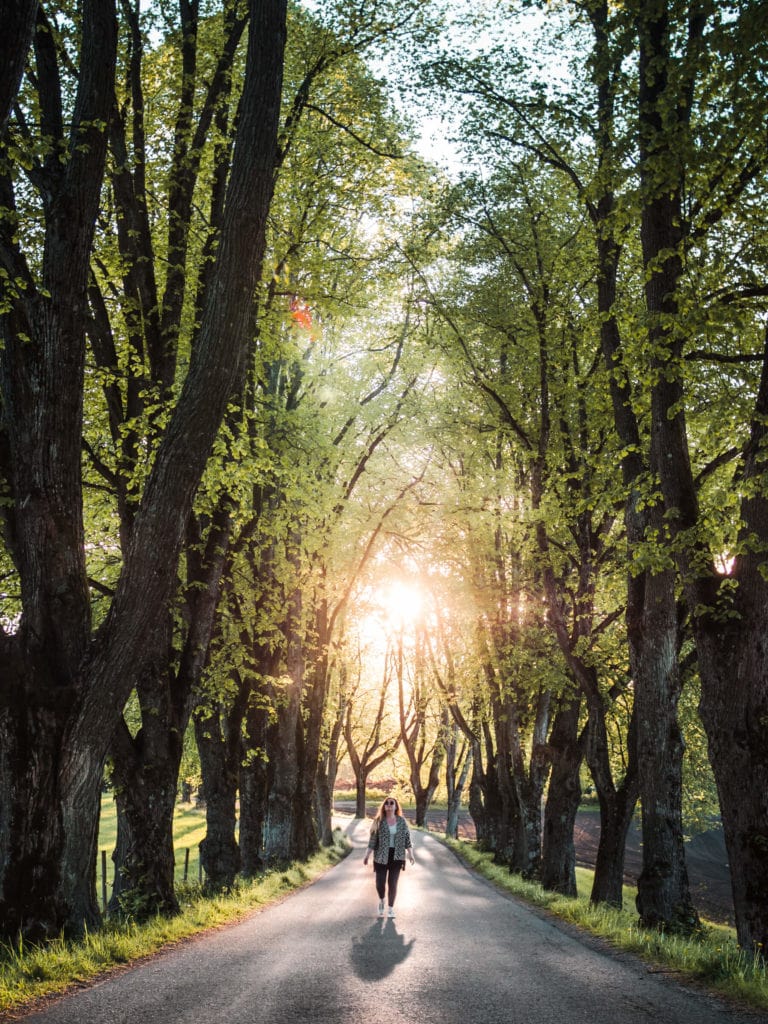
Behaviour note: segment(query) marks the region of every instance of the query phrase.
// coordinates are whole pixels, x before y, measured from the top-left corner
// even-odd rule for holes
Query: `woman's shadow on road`
[[[361,936],[353,938],[350,957],[354,973],[364,981],[377,981],[387,976],[410,955],[415,939],[406,944],[404,936],[397,932],[394,920],[377,921]]]

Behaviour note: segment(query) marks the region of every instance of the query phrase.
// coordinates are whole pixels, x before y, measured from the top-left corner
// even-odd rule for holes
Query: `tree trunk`
[[[541,862],[542,799],[550,767],[549,751],[546,742],[549,725],[549,712],[551,697],[549,691],[542,691],[538,696],[531,740],[531,751],[528,765],[526,766],[520,728],[515,715],[509,717],[515,725],[512,759],[515,787],[520,814],[512,868],[526,879],[536,879],[540,878]]]
[[[0,136],[4,132],[7,118],[9,114],[21,80],[29,48],[32,41],[38,4],[38,0],[15,0],[3,8],[3,44],[0,53]]]
[[[472,781],[470,786],[469,809],[475,828],[478,844],[482,850],[495,851],[500,829],[501,811],[501,801],[495,768],[496,756],[487,724],[483,724],[483,731],[487,755],[485,766],[483,760],[481,743],[477,742],[473,745]]]
[[[676,291],[682,272],[684,157],[684,133],[690,117],[690,98],[685,82],[691,64],[680,78],[677,58],[672,55],[667,3],[659,3],[638,13],[639,70],[638,123],[642,190],[641,239],[645,277],[649,361],[654,380],[651,393],[651,470],[661,477],[666,500],[671,493],[662,481],[672,473],[684,480],[691,477],[685,434],[682,386],[670,367],[677,367],[682,356],[682,335],[668,326],[678,315]],[[691,932],[699,924],[690,896],[682,837],[682,741],[676,715],[679,686],[677,630],[673,572],[646,573],[643,628],[636,642],[636,696],[643,819],[643,870],[638,881],[638,906],[643,924],[673,931]],[[690,509],[667,501],[666,508],[655,504],[649,516],[660,542],[677,528],[678,510],[686,520]],[[688,21],[687,59],[691,59],[704,26],[700,11]],[[671,85],[670,72],[673,65],[675,82]]]
[[[231,890],[240,869],[240,850],[235,835],[237,821],[236,808],[238,779],[240,718],[236,715],[228,721],[215,710],[206,717],[198,711],[194,716],[195,731],[200,759],[206,803],[206,835],[200,846],[201,863],[205,874],[205,890],[213,893]]]
[[[240,818],[239,835],[242,874],[248,878],[256,877],[264,868],[263,849],[265,823],[267,811],[268,773],[266,761],[267,753],[267,731],[268,711],[259,700],[250,700],[248,706],[245,731],[245,750],[240,769]]]
[[[619,790],[618,792],[599,795],[600,813],[600,837],[595,863],[594,879],[590,899],[593,904],[604,903],[621,909],[623,902],[624,868],[626,840],[634,809]]]
[[[7,277],[20,283],[4,295],[7,304],[0,322],[0,385],[12,507],[8,510],[13,560],[18,571],[23,613],[15,636],[0,631],[0,826],[7,835],[0,848],[0,928],[15,939],[21,934],[39,939],[97,924],[99,914],[95,891],[95,866],[101,766],[79,748],[67,749],[68,728],[77,711],[82,680],[80,674],[90,638],[91,617],[84,544],[81,456],[83,383],[90,255],[106,156],[105,125],[110,117],[117,37],[113,0],[86,0],[82,6],[77,94],[71,111],[64,115],[55,40],[42,10],[37,11],[40,30],[35,35],[35,89],[51,144],[49,156],[41,159],[38,177],[44,194],[44,229],[28,264],[20,241],[11,171],[7,166],[0,175],[0,258]],[[0,110],[4,123],[28,51],[13,54],[0,76]],[[33,8],[19,3],[2,50],[29,31]],[[85,806],[87,818],[75,816]]]
[[[520,836],[520,810],[517,792],[514,785],[510,759],[503,749],[497,748],[494,779],[499,802],[499,814],[495,822],[495,834],[493,838],[494,862],[509,866],[511,870],[514,863],[516,847]]]
[[[576,860],[574,838],[575,821],[581,797],[580,769],[583,756],[579,740],[580,700],[573,700],[558,711],[555,717],[549,741],[552,758],[552,768],[545,808],[543,838],[541,880],[543,888],[573,897],[577,896],[575,869]]]
[[[439,784],[440,770],[444,754],[442,743],[438,740],[431,759],[430,764],[427,785],[421,785],[420,772],[416,777],[414,787],[412,778],[412,785],[414,789],[415,805],[415,824],[419,827],[425,827],[427,814]]]
[[[253,295],[264,251],[266,220],[274,186],[285,30],[286,0],[252,1],[247,64],[232,168],[214,272],[184,386],[153,461],[110,612],[91,647],[89,601],[84,559],[80,459],[87,274],[104,162],[105,138],[101,125],[109,119],[113,94],[116,37],[113,5],[105,0],[85,2],[76,123],[61,192],[48,205],[54,216],[46,237],[66,244],[46,246],[44,261],[45,293],[22,295],[3,321],[4,343],[0,357],[5,420],[15,425],[9,440],[15,475],[12,486],[24,613],[18,635],[2,642],[2,723],[23,738],[25,749],[14,743],[15,759],[3,752],[0,804],[12,808],[9,823],[13,837],[0,864],[0,920],[11,935],[29,926],[38,937],[91,927],[98,918],[95,885],[96,834],[104,759],[158,616],[165,613],[176,584],[179,555],[193,498],[227,405],[243,378],[245,348],[253,338]],[[29,281],[16,240],[0,225],[2,256]],[[58,770],[37,773],[31,750],[40,750]],[[20,717],[9,719],[8,660],[16,663],[10,687]],[[1,200],[7,206],[7,182],[3,180]],[[25,695],[16,682],[23,678],[30,688]]]
[[[366,797],[367,773],[361,765],[355,777],[356,791],[356,800],[355,817],[358,819],[365,819],[367,814],[366,807]]]
[[[450,739],[446,754],[446,771],[447,809],[445,834],[446,838],[458,839],[458,823],[462,796],[472,763],[472,747],[469,738],[465,739],[462,745],[462,749],[458,750],[459,726],[454,722],[450,732]]]
[[[114,782],[116,793],[119,841],[114,852],[115,881],[109,907],[111,913],[121,911],[137,921],[146,920],[157,914],[175,914],[179,908],[175,893],[175,866],[173,836],[174,811],[182,744],[178,735],[169,736],[160,728],[141,730],[133,740],[125,724],[121,722],[112,745]]]
[[[333,785],[327,773],[325,764],[321,764],[318,769],[315,785],[315,797],[314,810],[316,823],[321,845],[330,847],[333,843],[333,831],[331,810],[333,799]]]
[[[207,658],[230,531],[229,502],[225,497],[213,516],[203,554],[199,551],[202,541],[197,520],[190,520],[187,566],[186,638],[178,660],[173,648],[173,619],[167,614],[159,622],[152,646],[156,654],[138,679],[136,688],[141,714],[141,728],[134,739],[122,721],[114,734],[112,749],[118,812],[118,828],[123,838],[114,856],[116,875],[110,911],[130,902],[133,918],[176,913],[173,823],[180,766],[183,752],[183,738],[188,726],[194,690],[198,686]]]
[[[305,847],[302,833],[304,825],[304,809],[300,807],[302,789],[301,768],[304,756],[303,745],[304,741],[301,717],[301,696],[304,678],[303,638],[300,627],[302,595],[296,590],[288,601],[288,612],[284,626],[286,650],[286,679],[278,685],[273,684],[272,703],[275,710],[275,720],[268,730],[268,790],[267,813],[264,829],[264,856],[267,863],[282,862],[303,858]],[[312,822],[311,802],[305,813]]]
[[[768,880],[766,876],[766,852],[768,848],[768,747],[765,724],[768,720],[768,654],[765,638],[768,634],[768,588],[758,569],[751,578],[743,572],[737,605],[740,614],[731,627],[726,627],[713,616],[714,621],[702,622],[697,633],[702,682],[701,714],[707,732],[711,760],[717,783],[731,878],[738,943],[750,953],[759,952],[764,958],[768,945]],[[760,562],[761,555],[751,554],[745,561]]]
[[[327,748],[318,768],[317,783],[318,797],[316,813],[322,845],[329,846],[333,844],[333,827],[332,823],[333,797],[337,778],[339,742],[343,731],[343,704],[339,703],[335,718],[331,725]]]
[[[624,865],[627,833],[632,820],[638,796],[637,771],[636,765],[634,712],[628,731],[629,762],[624,779],[619,786],[614,786],[611,774],[603,707],[601,700],[593,698],[590,702],[587,730],[587,759],[598,796],[600,811],[600,833],[591,898],[592,903],[604,903],[621,908],[623,900]]]
[[[80,935],[86,930],[99,924],[100,914],[96,891],[96,875],[100,808],[105,758],[97,757],[91,747],[75,745],[65,732],[60,753],[61,807],[64,841],[61,859],[60,889],[62,905],[68,909],[66,921],[61,924],[60,933]]]
[[[638,772],[642,817],[643,863],[637,886],[636,904],[642,926],[688,934],[699,926],[698,916],[690,898],[682,829],[682,761],[684,745],[677,718],[677,709],[680,690],[678,629],[675,595],[675,574],[671,571],[648,576],[646,581],[642,639],[635,692],[635,707],[637,723]]]
[[[21,934],[35,943],[51,936],[51,921],[62,920],[67,910],[59,888],[63,842],[63,823],[61,818],[56,767],[63,729],[61,712],[57,715],[56,708],[29,707],[23,692],[28,680],[11,680],[6,677],[0,714],[0,778],[3,782],[0,797],[0,864],[3,882],[0,918],[4,935],[15,937]],[[90,928],[98,922],[95,892],[93,905],[85,908],[85,920]]]
[[[263,869],[263,835],[267,809],[267,776],[266,767],[261,759],[252,759],[240,769],[240,802],[239,839],[241,855],[241,872],[246,879],[256,877]]]

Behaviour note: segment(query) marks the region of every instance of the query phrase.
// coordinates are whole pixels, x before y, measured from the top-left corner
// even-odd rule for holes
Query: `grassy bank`
[[[639,929],[634,908],[636,889],[627,885],[624,889],[624,909],[619,911],[605,906],[591,906],[587,894],[574,899],[546,891],[539,885],[525,881],[492,861],[492,855],[478,851],[474,844],[461,841],[443,840],[472,868],[499,887],[607,941],[617,948],[631,952],[643,959],[704,985],[721,994],[763,1011],[768,1010],[768,970],[760,957],[747,954],[737,946],[734,929],[705,921],[700,933],[689,939]],[[579,868],[577,874],[578,892],[588,894],[591,890],[593,871]]]
[[[182,908],[180,915],[170,919],[158,917],[144,924],[110,922],[99,932],[87,935],[83,941],[74,942],[58,939],[40,946],[0,947],[0,1013],[18,1010],[36,999],[57,994],[114,968],[150,955],[167,946],[209,929],[234,922],[248,914],[273,902],[317,877],[349,853],[348,841],[337,831],[335,846],[323,850],[309,861],[277,869],[251,882],[244,882],[232,895],[204,899],[198,885],[182,887],[179,892]]]

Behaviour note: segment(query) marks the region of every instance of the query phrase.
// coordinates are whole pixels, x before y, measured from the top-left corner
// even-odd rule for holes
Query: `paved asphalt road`
[[[361,866],[368,826],[353,819],[346,827],[355,847],[350,856],[314,884],[234,926],[194,939],[133,969],[122,971],[24,1018],[26,1024],[322,1024],[632,1024],[742,1024],[768,1017],[736,1014],[714,999],[682,987],[628,958],[609,953],[504,896],[472,874],[432,836],[415,835],[416,864],[401,877],[395,921],[375,919],[376,899],[371,868]]]

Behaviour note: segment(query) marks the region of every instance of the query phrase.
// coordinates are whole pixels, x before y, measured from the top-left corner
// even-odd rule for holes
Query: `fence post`
[[[185,850],[184,868],[183,877],[184,884],[188,879],[188,874],[190,853],[190,849],[188,846]]]

